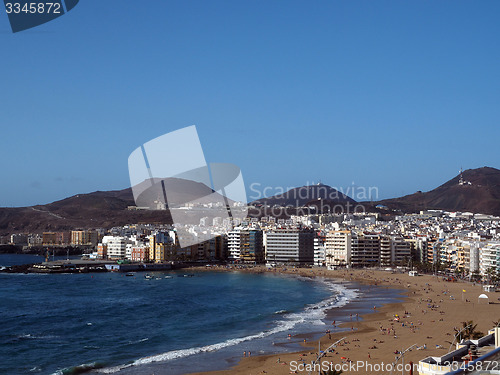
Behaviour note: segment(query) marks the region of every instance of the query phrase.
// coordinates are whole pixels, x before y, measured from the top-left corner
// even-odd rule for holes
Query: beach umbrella
[[[478,303],[482,300],[488,300],[488,296],[486,294],[483,294],[479,295],[478,299]]]

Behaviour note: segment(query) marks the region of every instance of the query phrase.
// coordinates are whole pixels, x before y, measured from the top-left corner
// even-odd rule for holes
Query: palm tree
[[[493,267],[491,267],[486,270],[487,283],[490,284],[495,283],[498,279],[497,270]]]
[[[484,335],[482,332],[476,330],[477,326],[477,324],[475,324],[472,320],[470,321],[466,321],[462,322],[462,327],[461,329],[457,328],[454,328],[455,335],[459,343],[463,340],[478,339]]]

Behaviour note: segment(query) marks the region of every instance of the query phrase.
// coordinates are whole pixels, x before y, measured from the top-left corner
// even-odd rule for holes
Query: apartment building
[[[352,235],[351,231],[347,230],[343,230],[341,231],[332,231],[327,234],[325,240],[325,251],[326,263],[327,267],[338,266],[345,266],[350,265],[351,261],[351,251]]]
[[[291,263],[312,264],[314,259],[314,241],[315,231],[308,229],[295,229],[287,228],[285,229],[275,229],[265,232],[264,238],[266,262],[269,263]]]
[[[380,235],[361,232],[352,234],[351,249],[351,265],[355,267],[370,267],[379,265],[380,259]]]

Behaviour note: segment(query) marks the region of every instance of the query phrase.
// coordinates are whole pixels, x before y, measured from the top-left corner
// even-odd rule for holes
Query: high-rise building
[[[240,259],[246,262],[252,262],[260,263],[264,261],[264,257],[263,234],[261,230],[253,229],[246,229],[241,231],[240,232]]]
[[[480,257],[480,271],[481,275],[485,276],[499,271],[500,265],[500,242],[492,241],[485,246],[481,249],[479,259]]]
[[[361,232],[362,233],[353,233],[352,237],[351,248],[351,262],[352,266],[357,267],[369,267],[379,265],[380,257],[380,238],[378,234],[365,233]]]
[[[326,237],[323,232],[319,231],[317,231],[314,240],[314,265],[319,267],[327,265],[326,264],[326,260],[325,243]]]
[[[352,235],[351,231],[347,230],[342,230],[340,231],[332,231],[327,234],[325,240],[325,251],[326,263],[327,267],[338,266],[344,266],[350,265],[351,261],[351,251]]]
[[[265,232],[264,236],[266,263],[291,263],[312,264],[314,257],[314,231],[306,229],[275,229]]]
[[[380,266],[383,267],[389,267],[393,265],[394,261],[394,257],[391,238],[391,236],[385,235],[381,235],[380,238]]]
[[[239,261],[240,259],[240,232],[242,228],[233,228],[235,229],[229,232],[228,233],[228,260],[231,261]]]
[[[413,247],[411,242],[406,240],[401,237],[397,236],[393,236],[391,239],[391,246],[393,254],[394,263],[397,265],[408,265],[408,263],[412,258],[412,249]]]

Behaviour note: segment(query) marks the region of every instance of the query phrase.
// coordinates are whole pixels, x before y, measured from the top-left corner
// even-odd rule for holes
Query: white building
[[[491,242],[481,249],[479,257],[480,267],[480,273],[484,276],[488,274],[488,269],[492,268],[497,271],[498,271],[500,265],[497,261],[497,258],[500,258],[500,242]]]
[[[341,231],[333,231],[328,233],[325,240],[326,265],[329,267],[336,266],[345,266],[350,265],[351,261],[351,249],[352,235],[351,231],[347,230]]]
[[[228,233],[228,260],[231,261],[235,261],[240,259],[240,233],[242,228],[238,227]]]
[[[126,258],[127,245],[130,241],[125,237],[121,237],[105,236],[103,239],[103,243],[107,244],[107,255],[109,259],[122,259]]]
[[[324,266],[326,261],[325,245],[323,240],[321,237],[317,236],[314,239],[314,265],[319,266]]]

